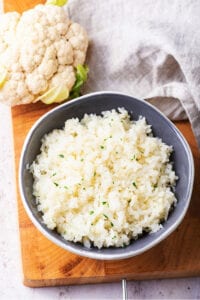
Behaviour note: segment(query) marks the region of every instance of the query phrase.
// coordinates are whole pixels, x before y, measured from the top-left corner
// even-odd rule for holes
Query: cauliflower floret
[[[20,14],[16,12],[11,12],[13,13],[8,13],[1,16],[0,29],[0,54],[4,52],[8,46],[10,46],[15,38],[16,29],[20,18]]]
[[[73,66],[66,66],[60,65],[58,69],[57,74],[54,75],[51,80],[50,85],[53,86],[58,86],[60,83],[65,85],[67,86],[69,90],[71,90],[74,84],[75,80],[75,75]]]
[[[29,103],[37,101],[44,93],[53,88],[61,85],[71,91],[76,81],[76,66],[84,64],[88,45],[88,39],[86,31],[80,25],[69,20],[64,9],[60,7],[52,5],[37,5],[36,7],[25,12],[21,15],[15,12],[4,14],[0,22],[0,67],[6,69],[7,73],[5,82],[0,89],[0,101],[8,104],[12,106],[15,105]]]

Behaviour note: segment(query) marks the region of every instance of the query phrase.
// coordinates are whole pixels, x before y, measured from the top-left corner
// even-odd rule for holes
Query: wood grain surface
[[[177,122],[176,125],[182,132],[188,141],[191,147],[195,161],[196,171],[194,189],[191,204],[184,220],[175,232],[158,245],[145,253],[136,257],[119,261],[100,261],[84,258],[68,252],[58,247],[48,240],[37,230],[29,219],[24,210],[20,197],[19,192],[17,187],[18,209],[20,238],[24,279],[24,284],[31,287],[62,285],[92,283],[117,281],[123,278],[132,279],[144,279],[180,277],[200,275],[200,208],[200,162],[198,149],[192,132],[188,122]],[[53,107],[38,103],[31,105],[25,105],[13,108],[12,110],[13,130],[15,151],[16,175],[18,171],[18,164],[22,146],[26,135],[33,123],[42,115]],[[11,0],[4,0],[4,11],[11,11],[16,10],[21,12],[31,7],[40,2],[36,0],[17,1]]]

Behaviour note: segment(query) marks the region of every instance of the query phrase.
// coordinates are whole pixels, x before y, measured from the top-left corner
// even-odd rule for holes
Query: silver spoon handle
[[[127,285],[126,279],[122,279],[122,294],[123,298],[122,299],[124,300],[128,300]]]

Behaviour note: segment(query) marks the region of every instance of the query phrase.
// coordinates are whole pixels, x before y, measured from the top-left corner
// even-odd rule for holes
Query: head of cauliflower
[[[86,32],[80,25],[69,20],[64,9],[62,7],[51,5],[37,5],[36,7],[25,12],[21,15],[16,12],[7,13],[2,16],[0,23],[0,102],[4,102],[12,106],[34,102],[40,100],[48,104],[54,102],[60,102],[67,99],[74,86],[77,85],[77,70],[85,70],[85,75],[87,70],[83,69],[88,45],[88,37]]]

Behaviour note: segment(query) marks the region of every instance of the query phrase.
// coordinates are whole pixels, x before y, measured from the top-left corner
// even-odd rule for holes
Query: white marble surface
[[[120,283],[78,286],[70,286],[46,288],[28,288],[22,285],[22,276],[20,252],[19,237],[17,217],[17,211],[15,189],[14,158],[12,135],[11,117],[9,108],[0,105],[0,225],[0,300],[19,300],[23,299],[32,300],[41,299],[56,300],[73,299],[80,300],[85,299],[89,300],[100,299],[122,299],[122,291]],[[144,281],[128,281],[128,299],[200,299],[200,278],[187,278],[183,279],[164,280]]]

